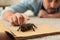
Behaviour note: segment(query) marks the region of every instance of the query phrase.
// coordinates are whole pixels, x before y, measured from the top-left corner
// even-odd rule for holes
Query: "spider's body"
[[[30,23],[26,23],[28,24],[23,24],[22,27],[21,25],[17,31],[21,30],[23,32],[30,30],[36,31],[35,30],[34,28],[37,28],[34,24]]]

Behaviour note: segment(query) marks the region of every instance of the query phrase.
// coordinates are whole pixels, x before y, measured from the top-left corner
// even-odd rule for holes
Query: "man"
[[[14,5],[10,7],[9,8],[9,9],[4,11],[2,17],[6,20],[10,22],[11,24],[16,25],[22,25],[24,21],[25,20],[29,20],[29,17],[24,14],[23,13],[28,10],[30,10],[34,12],[34,15],[39,17],[46,18],[60,18],[60,0],[22,0],[21,2]]]

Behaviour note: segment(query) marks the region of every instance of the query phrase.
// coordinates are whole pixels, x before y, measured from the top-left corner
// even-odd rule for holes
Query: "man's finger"
[[[24,22],[24,18],[25,17],[21,16],[20,24],[22,25]]]
[[[16,20],[18,20],[16,16],[14,14],[13,19],[13,21],[15,25],[18,25],[18,21]]]
[[[13,20],[12,16],[11,18],[10,16],[9,22],[13,25],[14,25]]]
[[[18,20],[18,25],[22,25],[21,24],[24,19],[22,16],[23,15],[19,15],[17,16]]]
[[[29,20],[30,19],[27,15],[23,14],[21,15],[23,16],[25,20]]]

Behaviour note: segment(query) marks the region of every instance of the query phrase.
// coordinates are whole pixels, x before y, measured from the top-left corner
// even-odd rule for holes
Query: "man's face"
[[[48,13],[52,13],[54,10],[60,6],[60,0],[43,0],[43,6],[47,11]]]

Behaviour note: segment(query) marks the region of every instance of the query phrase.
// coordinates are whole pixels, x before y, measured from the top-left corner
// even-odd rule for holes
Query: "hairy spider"
[[[34,28],[37,28],[34,24],[30,23],[26,23],[28,24],[24,24],[20,26],[17,30],[17,31],[21,30],[23,32],[30,30],[36,31],[35,30]]]

